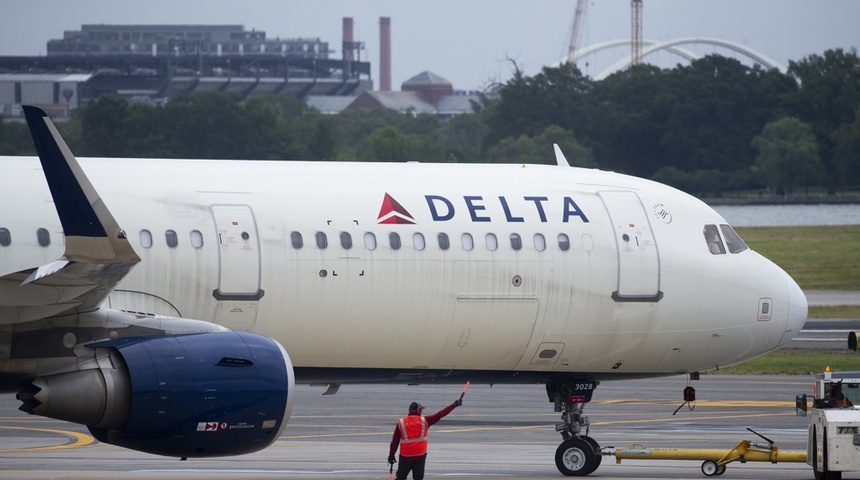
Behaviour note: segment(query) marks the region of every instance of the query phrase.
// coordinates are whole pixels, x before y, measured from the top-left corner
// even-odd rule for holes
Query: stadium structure
[[[0,56],[0,115],[19,116],[21,104],[38,104],[56,117],[68,116],[74,108],[102,95],[108,94],[134,101],[153,103],[163,102],[174,96],[189,93],[215,91],[239,95],[243,100],[257,95],[285,93],[303,99],[312,96],[354,96],[373,88],[369,62],[360,60],[363,42],[343,41],[341,58],[333,58],[328,43],[317,38],[270,39],[263,30],[246,30],[242,25],[83,25],[79,31],[65,31],[63,38],[48,41],[47,56]]]

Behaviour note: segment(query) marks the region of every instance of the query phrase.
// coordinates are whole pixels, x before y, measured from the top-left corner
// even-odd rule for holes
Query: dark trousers
[[[426,455],[419,457],[405,457],[401,455],[399,458],[399,464],[396,473],[396,480],[405,480],[411,470],[413,476],[413,480],[423,480],[424,476],[426,459]]]

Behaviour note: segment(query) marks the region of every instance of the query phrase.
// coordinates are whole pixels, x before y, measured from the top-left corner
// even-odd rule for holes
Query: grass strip
[[[860,318],[860,306],[809,306],[808,318],[812,319],[835,318],[843,319],[844,318]]]
[[[766,355],[739,365],[718,369],[707,374],[724,374],[745,375],[768,374],[804,375],[820,373],[829,365],[833,371],[852,370],[860,370],[860,353],[846,350],[842,351],[829,350],[801,349],[790,348],[777,350]]]
[[[860,224],[847,226],[803,226],[781,227],[741,227],[736,230],[749,246],[781,267],[805,290],[860,290]]]

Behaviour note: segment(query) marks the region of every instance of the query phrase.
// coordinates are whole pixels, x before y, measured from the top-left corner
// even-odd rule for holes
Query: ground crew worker
[[[389,464],[393,465],[395,461],[395,454],[399,444],[400,448],[399,465],[396,474],[396,480],[405,480],[411,470],[414,480],[423,480],[424,475],[428,443],[427,439],[429,428],[451,412],[456,407],[462,405],[462,398],[458,400],[436,413],[425,417],[422,413],[424,407],[416,402],[412,402],[407,416],[400,419],[395,427],[390,445],[390,453],[388,459]]]
[[[838,382],[832,384],[829,394],[825,398],[833,400],[834,406],[840,408],[846,408],[852,406],[852,402],[843,394],[842,389],[842,379]]]

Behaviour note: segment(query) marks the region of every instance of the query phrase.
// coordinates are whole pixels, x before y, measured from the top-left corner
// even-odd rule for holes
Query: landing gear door
[[[258,300],[264,294],[260,287],[261,265],[259,237],[253,212],[248,205],[213,205],[211,209],[215,222],[219,247],[219,268],[218,287],[212,294],[217,300]]]
[[[630,191],[603,191],[598,193],[604,203],[612,223],[617,246],[618,266],[617,289],[611,296],[617,301],[629,301],[652,302],[658,301],[663,297],[660,288],[660,267],[659,254],[647,214],[637,194]]]

